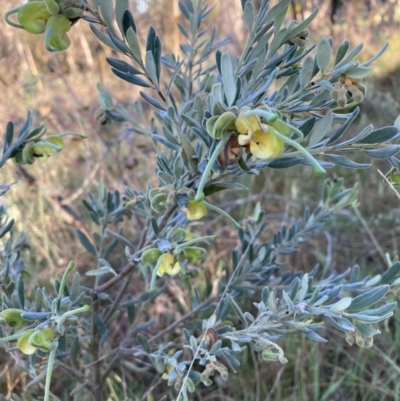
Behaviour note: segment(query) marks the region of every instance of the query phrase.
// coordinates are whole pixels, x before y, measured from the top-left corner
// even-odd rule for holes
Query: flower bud
[[[345,86],[341,86],[339,89],[338,94],[337,103],[340,107],[344,108],[347,104],[347,99],[346,92],[347,90]]]
[[[340,86],[336,85],[335,85],[331,91],[330,94],[332,99],[336,101],[336,103],[338,98],[339,92],[339,90]]]
[[[18,328],[22,326],[25,322],[21,315],[23,311],[18,309],[10,308],[11,309],[6,309],[1,312],[0,313],[0,318],[5,320],[8,326],[12,328]]]
[[[234,129],[235,127],[236,116],[232,111],[228,111],[216,118],[216,116],[210,118],[206,123],[206,129],[210,136],[217,139],[221,139],[225,131]]]
[[[19,9],[17,18],[19,22],[27,32],[35,34],[39,34],[45,32],[46,22],[51,16],[45,5],[42,1],[32,1],[25,4]]]
[[[353,100],[357,102],[357,103],[361,103],[364,99],[364,95],[361,91],[356,85],[352,84],[348,86],[348,90],[349,90],[353,98]]]
[[[158,258],[160,257],[161,253],[157,248],[150,248],[146,250],[142,253],[141,260],[146,266],[155,266],[157,263]]]

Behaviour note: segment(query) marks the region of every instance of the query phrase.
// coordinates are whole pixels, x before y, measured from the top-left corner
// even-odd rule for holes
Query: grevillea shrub
[[[30,380],[25,391],[12,394],[13,400],[85,400],[192,399],[197,387],[211,386],[218,377],[229,383],[241,368],[241,354],[250,351],[266,364],[289,362],[281,339],[286,336],[306,336],[315,342],[327,342],[326,324],[353,346],[371,347],[383,321],[392,316],[400,282],[400,263],[391,260],[385,273],[371,277],[357,266],[339,272],[319,270],[319,266],[301,266],[290,272],[280,256],[307,251],[307,240],[342,211],[357,205],[357,187],[345,189],[341,180],[326,180],[318,206],[305,209],[303,218],[272,233],[260,204],[254,204],[252,214],[243,216],[223,206],[224,196],[249,197],[249,189],[242,184],[263,170],[272,175],[278,169],[314,169],[316,176],[337,165],[351,169],[369,168],[369,164],[353,161],[354,157],[386,159],[390,168],[387,178],[395,184],[400,181],[399,134],[397,125],[375,129],[370,125],[354,136],[343,136],[360,111],[357,106],[367,96],[364,81],[372,70],[371,66],[387,47],[366,62],[357,61],[362,45],[351,48],[347,40],[334,49],[332,38],[323,38],[315,45],[309,45],[309,27],[317,13],[317,9],[303,21],[292,21],[285,17],[291,1],[282,0],[271,6],[264,0],[257,9],[250,0],[241,0],[248,40],[237,59],[223,49],[227,41],[216,41],[216,27],[208,27],[207,18],[212,9],[204,0],[183,0],[179,5],[184,22],[176,27],[184,38],[179,55],[163,53],[162,40],[153,27],[140,26],[129,8],[129,0],[33,0],[7,12],[4,17],[11,26],[42,37],[47,51],[74,51],[67,34],[78,24],[88,24],[96,38],[119,56],[106,59],[115,76],[142,90],[133,111],[116,102],[105,86],[98,85],[100,106],[95,115],[100,124],[122,124],[127,139],[139,136],[151,146],[153,171],[146,171],[148,184],[139,180],[136,188],[120,186],[122,191],[108,191],[103,181],[82,200],[94,229],[91,234],[76,230],[77,239],[95,261],[81,276],[71,260],[62,277],[53,277],[54,289],[50,292],[33,281],[25,282],[30,266],[21,259],[21,243],[12,235],[14,221],[0,205],[0,237],[2,242],[0,262],[0,344]],[[62,157],[68,146],[63,140],[66,134],[48,135],[44,126],[34,127],[30,112],[25,122],[17,131],[11,121],[5,129],[0,167],[7,162],[27,165]],[[170,289],[179,288],[188,312],[169,323],[151,317],[150,307]],[[238,244],[230,249],[230,260],[210,259],[208,255],[219,239],[213,220],[219,214],[219,224],[230,225]],[[211,263],[220,266],[217,279],[212,284],[207,267]],[[1,195],[18,187],[2,183]],[[118,335],[111,338],[109,330],[118,328]],[[144,113],[142,103],[152,110]]]

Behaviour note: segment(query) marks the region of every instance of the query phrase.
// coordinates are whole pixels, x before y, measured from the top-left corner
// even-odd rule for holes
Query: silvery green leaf
[[[146,70],[149,76],[153,83],[157,83],[158,81],[157,76],[156,67],[153,54],[151,51],[147,51],[145,57],[145,64]]]
[[[248,327],[248,323],[241,309],[234,299],[228,294],[227,293],[228,300],[231,306],[242,323],[246,328]]]
[[[372,144],[386,142],[390,141],[391,139],[397,135],[399,131],[397,127],[391,126],[387,126],[389,127],[384,127],[377,129],[373,131],[366,137],[362,140],[357,142],[359,143],[366,144]]]
[[[335,57],[334,66],[336,66],[344,57],[349,47],[349,42],[350,41],[346,40],[344,41],[343,41],[341,45],[340,45]]]
[[[334,148],[338,148],[354,143],[358,143],[356,142],[360,141],[369,135],[373,130],[373,125],[371,124],[365,128],[357,135],[355,137],[348,140],[335,145],[334,144]]]
[[[118,27],[120,31],[123,36],[125,35],[123,20],[125,12],[129,7],[129,0],[116,0],[115,9],[115,15]],[[113,3],[110,0],[109,3]]]
[[[372,337],[380,333],[380,331],[376,329],[369,326],[365,325],[361,323],[356,323],[356,327],[363,337]]]
[[[331,129],[333,121],[333,114],[331,110],[329,110],[321,120],[319,120],[314,129],[314,131],[311,136],[310,139],[308,147],[311,147],[316,144],[320,141],[328,134]]]
[[[330,306],[330,310],[334,312],[340,312],[346,309],[350,306],[352,302],[352,298],[350,297],[344,297],[336,303]]]
[[[292,167],[301,163],[304,159],[303,157],[282,157],[280,158],[274,159],[274,160],[268,163],[268,167],[276,169],[279,169]]]
[[[310,329],[306,328],[305,328],[301,330],[305,335],[314,341],[324,343],[328,341],[322,337],[314,331]]]
[[[330,61],[332,50],[331,46],[328,40],[329,39],[324,38],[318,43],[317,48],[317,54],[316,58],[318,67],[319,68],[322,73],[326,70],[330,63]]]
[[[385,43],[383,47],[379,50],[377,54],[375,55],[370,59],[362,64],[360,65],[365,66],[369,66],[372,62],[376,60],[385,52],[388,47],[388,43]]]
[[[289,5],[291,1],[292,0],[281,0],[267,12],[264,18],[263,23],[267,23],[271,21],[281,14]]]
[[[326,80],[322,80],[318,81],[318,83],[319,86],[324,88],[330,91],[333,89],[333,86],[331,82]]]
[[[294,309],[294,305],[293,302],[286,292],[287,291],[283,291],[282,296],[283,294],[283,298],[287,306],[288,310],[288,311],[290,314],[293,313]]]
[[[400,272],[400,262],[396,262],[384,273],[382,274],[381,281],[382,284],[391,284],[392,282],[397,276]]]
[[[360,313],[346,313],[345,316],[346,316],[364,323],[377,323],[390,317],[393,315],[393,311],[384,315],[378,316],[371,316],[366,314]]]
[[[363,310],[362,313],[366,315],[374,316],[386,314],[392,311],[396,308],[397,304],[396,300],[395,302],[388,303],[381,306],[381,307],[369,310]]]
[[[311,23],[316,16],[319,10],[318,6],[303,22],[298,25],[292,30],[288,32],[285,38],[285,42],[286,41],[298,35],[306,29]]]
[[[243,16],[246,26],[250,32],[254,23],[255,18],[255,11],[254,6],[251,1],[248,1],[245,3]]]
[[[113,24],[113,19],[114,13],[113,6],[113,2],[109,0],[100,0],[100,11],[103,19],[107,26],[107,27],[112,28]]]
[[[304,61],[300,72],[300,86],[302,89],[306,87],[309,83],[313,75],[314,64],[314,60],[311,56],[307,56]]]
[[[273,56],[280,47],[282,44],[285,38],[287,31],[285,27],[284,29],[280,30],[274,37],[269,48],[269,52],[268,55],[269,57]]]
[[[116,46],[114,44],[110,39],[97,28],[94,24],[91,23],[89,24],[90,28],[96,37],[103,43],[109,47],[120,53],[122,53],[122,51]]]
[[[106,57],[107,62],[111,67],[116,69],[120,71],[132,74],[143,75],[143,72],[142,72],[130,64],[122,60],[117,59],[110,57]]]
[[[45,377],[47,373],[47,370],[45,369],[43,369],[35,378],[26,385],[26,388],[29,388],[35,385],[40,383]]]
[[[347,57],[340,62],[336,67],[341,67],[348,63],[352,60],[359,54],[363,47],[363,43],[359,43],[359,44],[355,46],[353,50],[349,53]]]
[[[358,163],[351,160],[345,156],[341,155],[339,155],[325,154],[325,155],[329,160],[337,165],[347,168],[354,169],[366,169],[370,167],[371,166],[370,164]]]
[[[340,138],[346,131],[349,126],[354,120],[357,116],[359,112],[359,107],[356,107],[354,110],[347,119],[332,135],[328,143],[332,143]]]
[[[308,273],[305,273],[301,280],[301,284],[300,288],[295,297],[295,301],[296,300],[299,302],[303,301],[304,298],[308,291],[309,286],[309,282]]]
[[[132,84],[137,85],[143,87],[152,87],[152,85],[148,83],[141,78],[134,74],[126,73],[118,70],[114,68],[112,68],[112,72],[117,76],[122,79]]]
[[[138,39],[136,34],[132,27],[129,27],[126,33],[126,39],[128,43],[128,45],[132,53],[132,55],[136,61],[141,62],[142,58],[141,51]]]
[[[52,315],[51,314],[50,312],[22,312],[21,315],[22,318],[26,320],[32,321],[39,320],[43,320],[48,318]]]
[[[235,100],[237,88],[236,85],[236,79],[235,81],[233,66],[231,58],[228,52],[224,52],[221,57],[221,73],[223,84],[224,92],[226,96],[227,102],[229,107],[232,106]]]
[[[122,21],[123,29],[123,35],[126,37],[127,32],[129,28],[132,28],[135,33],[136,33],[136,25],[132,14],[127,8],[123,15]]]
[[[342,66],[336,66],[336,67],[332,72],[332,76],[339,76],[344,73],[350,69],[351,69],[358,66],[359,64],[359,62],[354,62],[349,64],[350,63],[345,64]]]
[[[350,69],[346,71],[346,76],[350,77],[351,78],[361,79],[366,77],[371,73],[372,69],[372,67],[365,67],[359,66]]]
[[[364,287],[372,287],[379,283],[381,279],[381,275],[379,274],[378,274],[374,276],[367,281],[365,282]]]
[[[400,150],[400,145],[391,145],[393,146],[388,146],[383,148],[373,149],[365,149],[364,152],[367,155],[372,158],[383,159],[388,159],[388,158],[396,155]]]
[[[103,266],[97,269],[90,270],[85,273],[86,276],[100,276],[109,273],[113,273],[111,274],[117,275],[117,274],[113,268],[109,266]]]
[[[143,334],[139,333],[138,333],[136,337],[136,338],[138,342],[142,347],[146,353],[150,353],[151,350],[150,345],[147,339]]]
[[[79,240],[86,250],[94,256],[97,256],[97,252],[95,248],[88,238],[87,237],[81,230],[77,229],[75,229],[75,232]]]
[[[110,93],[108,91],[101,83],[97,83],[97,88],[101,97],[103,105],[106,107],[104,108],[112,108],[113,106],[113,100]]]
[[[334,318],[330,317],[326,318],[338,329],[345,332],[349,331],[353,331],[355,330],[354,327],[349,320],[343,317]]]
[[[348,313],[356,312],[369,307],[375,304],[381,300],[387,293],[390,289],[390,285],[382,285],[382,286],[375,288],[364,293],[354,298],[350,306],[346,311]]]

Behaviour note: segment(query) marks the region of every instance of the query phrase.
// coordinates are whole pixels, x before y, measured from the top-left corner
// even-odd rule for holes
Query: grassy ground
[[[131,137],[126,140],[124,127],[115,123],[104,128],[95,121],[94,112],[98,106],[94,88],[98,81],[111,88],[116,99],[130,107],[137,94],[128,83],[123,83],[113,76],[104,62],[104,56],[113,54],[94,43],[86,29],[82,27],[73,34],[73,47],[79,48],[78,54],[48,55],[41,50],[40,39],[26,36],[24,32],[15,33],[0,23],[1,46],[0,81],[1,92],[0,111],[0,126],[4,129],[7,120],[22,121],[28,108],[33,110],[37,123],[47,124],[50,132],[75,131],[89,136],[86,140],[69,139],[61,155],[45,164],[37,163],[28,169],[18,167],[12,163],[2,170],[1,182],[19,181],[2,201],[9,206],[9,212],[18,222],[17,231],[27,234],[28,240],[23,252],[29,273],[44,286],[51,286],[56,273],[62,271],[72,257],[82,273],[93,261],[74,238],[74,227],[90,233],[91,228],[81,202],[87,191],[94,189],[102,177],[108,188],[122,190],[124,185],[132,187],[144,185],[149,178],[148,145]],[[216,380],[216,385],[197,392],[195,400],[346,401],[400,400],[400,362],[398,352],[400,345],[400,311],[385,325],[373,348],[364,350],[348,346],[339,332],[329,332],[330,343],[321,345],[298,336],[286,339],[282,345],[289,361],[287,365],[258,362],[252,352],[242,356],[242,369],[227,382]],[[400,254],[398,240],[400,215],[399,200],[383,182],[377,170],[387,171],[389,165],[375,161],[371,169],[356,172],[338,168],[328,173],[330,178],[343,177],[346,185],[359,184],[360,200],[359,214],[352,212],[344,213],[325,232],[314,237],[309,245],[287,260],[288,268],[308,270],[318,261],[325,268],[342,270],[357,263],[369,275],[383,272],[386,266],[384,255],[387,251],[392,255]],[[228,197],[224,207],[234,207],[238,219],[247,215],[253,203],[261,201],[273,226],[279,227],[292,216],[300,217],[305,204],[317,204],[323,181],[309,170],[268,171],[251,181],[251,197],[237,201]],[[354,130],[371,122],[377,127],[392,124],[399,111],[399,96],[400,70],[396,70],[392,59],[390,64],[381,64],[377,74],[370,82],[368,99],[362,106],[362,114]],[[14,387],[23,388],[25,374],[15,368],[15,362],[0,350],[0,389],[7,398]],[[219,243],[209,262],[211,278],[217,275],[217,261],[226,256],[224,248],[235,244],[234,234],[216,219],[214,223],[227,239]],[[150,309],[162,323],[166,308]],[[139,396],[146,388],[133,378]],[[164,299],[165,304],[177,307],[177,299]],[[129,223],[127,229],[134,236],[135,228]],[[149,383],[153,380],[150,372],[143,382]]]

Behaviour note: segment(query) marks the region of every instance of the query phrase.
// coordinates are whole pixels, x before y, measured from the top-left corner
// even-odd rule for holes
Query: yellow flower
[[[251,153],[258,158],[263,159],[274,158],[280,155],[284,148],[284,142],[275,135],[275,129],[270,126],[266,126],[262,124],[262,126],[267,128],[266,132],[259,130],[255,132],[250,143],[249,148]]]
[[[179,262],[174,262],[174,256],[170,253],[164,253],[166,254],[162,254],[159,258],[159,265],[157,270],[157,274],[158,276],[162,276],[166,273],[170,275],[174,275],[179,273],[181,269]]]
[[[0,313],[0,318],[1,320],[5,320],[8,325],[13,328],[18,328],[22,326],[25,322],[25,319],[22,318],[21,314],[23,311],[18,309],[10,308],[11,309],[6,309],[1,312]]]
[[[261,130],[261,123],[260,119],[257,115],[253,115],[247,116],[242,111],[236,120],[235,125],[236,129],[239,134],[238,141],[239,145],[244,146],[249,144],[253,136],[256,132]]]
[[[202,202],[196,202],[195,200],[191,199],[190,199],[186,208],[186,215],[189,220],[196,220],[200,219],[206,215],[207,211],[207,206]]]
[[[45,32],[46,22],[51,16],[47,9],[45,4],[41,1],[32,1],[25,4],[19,9],[18,14],[18,21],[28,33],[39,34]]]
[[[52,341],[54,338],[54,331],[49,327],[45,327],[47,328],[36,330],[38,329],[29,329],[18,339],[17,344],[18,349],[25,354],[30,355],[34,354],[38,348],[44,352],[48,352],[52,349],[53,345]]]

